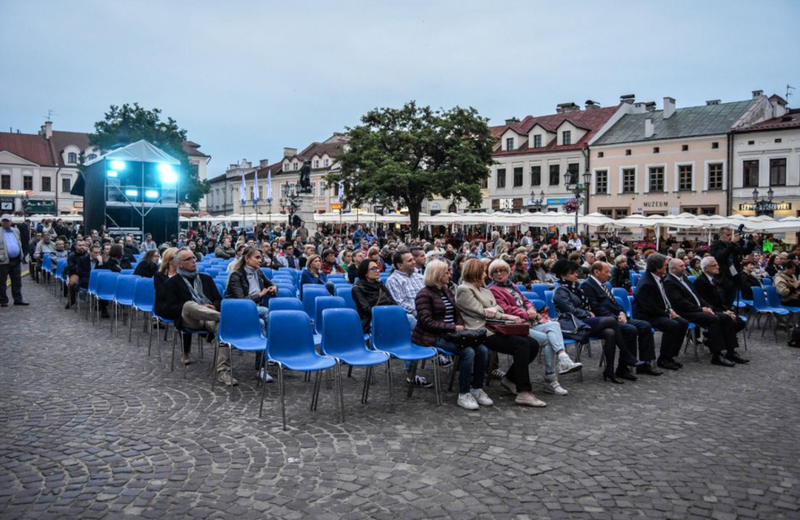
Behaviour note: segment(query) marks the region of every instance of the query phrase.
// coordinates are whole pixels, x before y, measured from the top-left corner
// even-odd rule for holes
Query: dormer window
[[[316,159],[314,161],[314,169],[319,168],[319,161],[320,160]]]
[[[294,162],[292,165],[292,169],[295,170],[297,170],[299,165],[297,162]]]
[[[67,158],[67,162],[71,164],[77,164],[77,153],[73,152],[69,152]]]
[[[506,139],[506,149],[507,151],[511,151],[514,150],[514,138],[512,137]]]
[[[326,169],[329,165],[329,159],[325,158],[323,162],[323,165]]]
[[[570,145],[571,143],[571,131],[567,130],[566,130],[562,132],[562,145]]]
[[[542,146],[542,138],[541,134],[536,134],[538,135],[534,135],[533,142],[533,147],[536,148],[541,148]]]

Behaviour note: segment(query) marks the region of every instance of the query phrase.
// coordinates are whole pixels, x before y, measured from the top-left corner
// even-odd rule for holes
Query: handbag
[[[527,322],[519,323],[507,322],[503,320],[486,320],[486,328],[493,333],[505,336],[520,336],[527,337],[530,332],[530,326]]]
[[[571,339],[583,339],[591,329],[591,327],[576,317],[571,313],[563,313],[558,316],[557,320],[562,330],[562,335]]]
[[[443,339],[461,348],[476,347],[484,342],[486,335],[486,329],[472,329],[474,330],[464,329],[466,330],[451,332],[443,335]]]

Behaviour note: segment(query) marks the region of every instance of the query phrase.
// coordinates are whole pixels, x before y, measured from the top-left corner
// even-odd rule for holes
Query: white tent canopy
[[[140,140],[123,147],[110,151],[105,154],[86,162],[87,166],[102,160],[112,160],[129,161],[153,163],[162,163],[174,165],[180,165],[180,161],[144,140]]]

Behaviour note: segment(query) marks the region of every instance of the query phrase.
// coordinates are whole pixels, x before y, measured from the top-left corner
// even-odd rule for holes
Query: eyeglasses
[[[196,258],[194,257],[190,257],[188,258],[182,259],[181,262],[195,262],[196,260]]]
[[[370,271],[379,271],[379,268],[377,267],[371,267],[367,269]]]

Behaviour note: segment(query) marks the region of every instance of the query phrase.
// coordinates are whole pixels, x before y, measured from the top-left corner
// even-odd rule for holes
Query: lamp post
[[[544,198],[545,196],[543,189],[540,193],[539,198],[536,198],[535,190],[531,191],[530,205],[534,210],[536,212],[541,212],[544,208],[546,206]]]
[[[754,213],[756,217],[763,213],[770,210],[766,208],[771,207],[773,201],[774,193],[771,186],[767,192],[767,198],[760,198],[758,189],[755,187],[752,193],[754,202]]]
[[[571,173],[567,173],[565,181],[567,190],[573,194],[577,203],[575,211],[575,233],[578,234],[578,222],[581,203],[586,201],[588,198],[589,189],[591,180],[591,173],[587,170],[583,175],[583,183],[581,183],[577,172]]]
[[[279,203],[281,207],[288,212],[288,221],[289,227],[291,227],[293,215],[299,206],[297,201],[298,197],[297,192],[296,183],[290,183],[283,186],[282,193]]]

